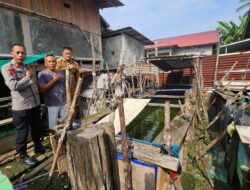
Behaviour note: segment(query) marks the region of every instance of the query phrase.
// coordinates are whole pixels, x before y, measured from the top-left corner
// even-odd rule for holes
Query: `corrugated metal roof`
[[[125,5],[118,0],[96,0],[97,5],[98,3],[99,8],[107,8],[114,7],[123,6]]]
[[[154,46],[161,47],[169,47],[174,46],[183,47],[196,46],[212,44],[216,44],[218,43],[220,39],[218,30],[212,30],[214,31],[209,31],[205,32],[197,33],[192,34],[184,35],[173,37],[158,39],[154,40],[155,44],[156,45],[151,45],[144,47],[147,49],[152,49],[156,47]]]
[[[162,56],[156,57],[155,57],[148,59],[149,62],[156,66],[164,71],[179,69],[190,68],[192,67],[192,64],[193,56],[189,56],[183,55],[185,56],[168,56],[160,57]]]
[[[123,28],[118,30],[107,32],[103,34],[102,35],[103,39],[104,38],[112,37],[120,35],[125,34],[137,40],[145,45],[155,44],[153,43],[155,42],[153,42],[149,39],[131,27],[125,27],[127,28]]]

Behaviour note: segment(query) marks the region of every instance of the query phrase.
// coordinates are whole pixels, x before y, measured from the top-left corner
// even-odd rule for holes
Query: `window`
[[[70,8],[70,4],[65,2],[63,4],[65,8],[71,9]]]

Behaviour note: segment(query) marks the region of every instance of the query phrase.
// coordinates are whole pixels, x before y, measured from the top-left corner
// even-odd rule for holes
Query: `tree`
[[[240,22],[242,22],[238,25],[231,21],[227,22],[219,21],[219,28],[221,36],[221,37],[223,44],[226,44],[241,40],[241,38],[243,34],[247,23],[246,21],[246,17],[242,16],[239,16]]]
[[[242,10],[246,9],[248,10],[244,13],[244,17],[246,17],[250,8],[250,0],[239,0],[239,3],[242,5],[235,10],[238,12]]]

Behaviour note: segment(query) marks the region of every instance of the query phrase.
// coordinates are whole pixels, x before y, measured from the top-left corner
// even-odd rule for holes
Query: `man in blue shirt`
[[[45,62],[46,69],[38,73],[38,84],[40,91],[44,93],[45,103],[48,109],[48,113],[49,127],[52,130],[56,130],[58,116],[63,119],[64,117],[65,112],[66,108],[66,96],[65,79],[65,75],[63,71],[55,70],[56,65],[56,61],[54,56],[52,55],[48,55],[44,58]]]

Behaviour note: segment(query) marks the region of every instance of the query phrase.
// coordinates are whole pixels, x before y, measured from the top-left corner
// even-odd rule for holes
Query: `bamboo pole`
[[[215,85],[217,78],[218,69],[219,61],[220,47],[220,41],[217,45],[216,58],[216,63],[215,67],[214,78],[213,86],[215,89]]]
[[[212,188],[214,188],[214,184],[212,180],[211,179],[208,174],[208,170],[205,162],[200,153],[200,152],[199,148],[197,151],[199,159],[200,159],[202,166],[206,174],[206,176],[208,180],[208,181]]]
[[[243,76],[243,80],[247,79],[246,78],[247,73],[249,65],[250,60],[250,56],[249,55],[248,60],[246,67],[246,70]]]
[[[196,59],[196,64],[194,64],[195,68],[196,76],[197,76],[198,88],[199,94],[198,92],[199,96],[199,100],[202,106],[202,110],[203,109],[207,124],[208,122],[208,114],[204,104],[203,98],[202,93],[203,95],[203,89],[201,87],[201,78],[200,73],[198,69],[199,62],[199,58]]]
[[[220,80],[220,84],[222,84],[226,78],[234,68],[238,63],[238,61],[236,61],[232,66],[226,73],[222,79]]]
[[[215,122],[219,119],[223,112],[223,110],[221,110],[214,118],[207,126],[206,128],[207,130],[211,128]]]
[[[52,163],[53,159],[53,157],[52,157],[48,158],[48,159],[44,161],[33,169],[33,170],[28,173],[24,174],[21,178],[22,182],[24,180],[26,180],[32,177],[38,173],[48,165]]]
[[[75,92],[72,103],[69,110],[68,115],[64,118],[68,118],[66,119],[65,120],[64,127],[60,136],[57,147],[56,152],[54,156],[54,157],[51,168],[50,167],[49,177],[49,181],[51,182],[54,172],[57,161],[59,157],[60,152],[62,145],[63,142],[67,131],[71,126],[75,115],[75,109],[78,95],[80,92],[82,84],[83,79],[84,78],[80,77],[77,82],[77,83],[76,87]]]
[[[170,147],[171,145],[171,140],[170,125],[170,103],[171,102],[167,101],[165,103],[165,115],[164,130],[164,140],[166,144],[166,145]]]
[[[186,115],[185,114],[184,110],[183,105],[182,105],[180,100],[178,100],[179,106],[181,109],[182,115]]]
[[[128,157],[128,147],[126,133],[125,117],[124,110],[123,102],[122,98],[118,98],[117,96],[118,102],[118,106],[120,121],[121,130],[122,140],[122,149],[123,159],[124,167],[125,185],[125,190],[131,190],[133,189],[132,184],[132,168],[130,160]]]
[[[103,111],[106,110],[106,101],[107,103],[106,98],[106,90],[107,92],[106,87],[106,79],[103,79]]]
[[[69,67],[67,67],[65,73],[66,77],[65,75],[66,78],[65,78],[66,94],[67,103],[66,106],[66,112],[67,114],[70,108],[71,103],[72,99],[71,101],[71,96],[70,81],[70,72]]]
[[[206,153],[207,152],[215,146],[213,145],[216,145],[222,138],[223,140],[223,138],[226,134],[226,132],[227,134],[226,129],[222,134],[215,139],[210,142],[211,143],[207,145],[205,149],[201,152],[200,156],[199,155],[195,157],[197,158],[195,159],[199,159],[200,158],[198,157],[203,157]]]

